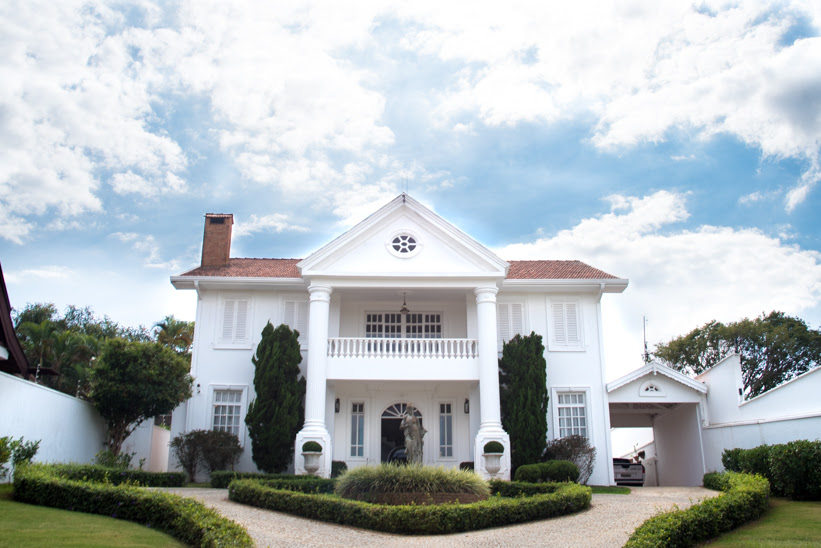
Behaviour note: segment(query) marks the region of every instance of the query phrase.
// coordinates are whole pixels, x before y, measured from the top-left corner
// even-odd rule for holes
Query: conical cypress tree
[[[293,457],[295,437],[304,422],[304,398],[306,387],[306,380],[300,377],[299,364],[302,360],[298,339],[299,333],[282,324],[275,329],[269,322],[262,331],[262,337],[252,361],[255,366],[254,386],[257,397],[249,406],[245,421],[248,427],[252,445],[252,457],[258,468],[268,473],[276,473],[286,470]]]
[[[545,448],[547,429],[547,414],[548,396],[546,382],[546,363],[541,336],[532,332],[529,336],[517,335],[503,346],[503,353],[499,363],[500,387],[500,401],[503,426],[510,437],[512,467],[514,471],[518,466],[538,462]]]

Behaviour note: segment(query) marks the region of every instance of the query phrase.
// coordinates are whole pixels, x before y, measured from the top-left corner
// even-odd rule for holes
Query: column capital
[[[311,301],[321,301],[330,302],[330,296],[333,290],[331,287],[318,285],[310,285],[308,289]]]
[[[498,288],[488,286],[490,287],[478,287],[474,289],[474,293],[476,296],[476,303],[491,302],[496,303],[496,296],[498,292]]]

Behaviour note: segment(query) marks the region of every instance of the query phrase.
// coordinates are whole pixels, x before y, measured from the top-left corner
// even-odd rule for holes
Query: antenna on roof
[[[643,333],[644,345],[643,360],[645,364],[649,364],[651,360],[648,350],[647,344],[646,333],[646,325],[648,321],[646,317],[643,314]]]

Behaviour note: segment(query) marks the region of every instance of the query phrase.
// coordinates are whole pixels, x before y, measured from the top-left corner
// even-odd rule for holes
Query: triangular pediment
[[[312,254],[297,265],[304,277],[320,276],[367,277],[469,277],[491,278],[501,280],[506,275],[509,265],[486,248],[409,196],[403,194],[331,242]]]
[[[612,382],[607,384],[608,397],[610,402],[695,401],[699,401],[702,394],[707,392],[706,385],[662,364],[652,362]]]

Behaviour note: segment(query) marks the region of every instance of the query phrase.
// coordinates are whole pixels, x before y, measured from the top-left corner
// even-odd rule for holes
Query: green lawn
[[[12,485],[2,484],[0,491],[0,547],[35,548],[46,546],[50,548],[65,547],[178,547],[185,546],[168,535],[138,524],[103,516],[93,515],[26,504],[12,501]]]
[[[631,493],[631,489],[629,487],[619,486],[590,486],[593,494],[613,494],[628,495]]]
[[[821,502],[800,502],[779,498],[770,498],[770,508],[761,519],[746,525],[703,545],[712,547],[777,548],[812,548],[821,546]]]

